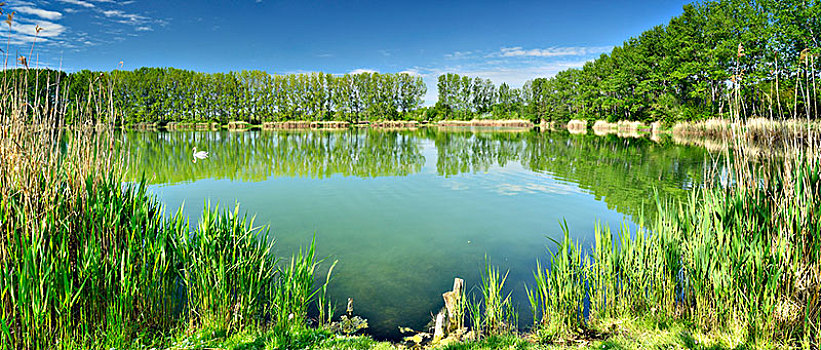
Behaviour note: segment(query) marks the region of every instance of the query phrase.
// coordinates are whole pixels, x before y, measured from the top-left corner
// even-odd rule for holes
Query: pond
[[[562,240],[561,222],[566,222],[571,236],[589,246],[597,223],[615,230],[624,223],[635,226],[640,217],[654,215],[656,192],[662,200],[686,197],[689,191],[703,182],[705,165],[713,161],[705,149],[643,138],[624,138],[531,130],[493,130],[426,128],[415,130],[349,129],[345,130],[132,132],[122,134],[129,156],[128,179],[135,180],[144,175],[150,189],[172,212],[184,204],[184,213],[196,222],[206,201],[227,208],[239,204],[242,211],[256,217],[256,225],[269,225],[280,256],[287,257],[316,238],[317,251],[325,269],[338,259],[329,292],[343,313],[346,299],[353,298],[356,312],[369,320],[369,333],[379,338],[397,338],[399,326],[421,330],[443,305],[441,294],[451,288],[454,276],[465,279],[468,289],[481,283],[481,270],[487,261],[509,273],[506,286],[519,310],[521,326],[531,322],[523,285],[532,285],[536,260],[545,261],[556,240]],[[192,147],[210,152],[210,158],[192,162]]]

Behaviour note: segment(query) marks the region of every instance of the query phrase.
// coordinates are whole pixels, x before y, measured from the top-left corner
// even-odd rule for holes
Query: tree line
[[[662,121],[692,120],[734,114],[738,117],[816,117],[819,99],[815,85],[819,72],[817,59],[821,51],[821,0],[719,0],[694,3],[684,6],[682,14],[674,18],[666,25],[659,25],[626,42],[580,68],[562,71],[552,78],[537,78],[528,83],[535,116],[549,120],[586,119]]]
[[[367,73],[336,75],[321,73],[276,75],[260,71],[206,73],[170,68],[143,68],[133,71],[92,72],[87,70],[71,73],[34,69],[4,70],[3,91],[29,91],[25,94],[2,94],[2,106],[22,106],[33,116],[45,113],[59,113],[69,122],[79,115],[109,116],[119,123],[152,122],[199,122],[315,120],[342,120],[347,121],[413,119],[417,120],[468,119],[522,119],[555,121],[604,119],[609,121],[628,120],[671,122],[732,115],[739,117],[816,117],[819,100],[816,81],[819,76],[818,57],[821,52],[821,0],[714,0],[685,5],[682,14],[633,38],[580,68],[565,70],[550,78],[534,78],[518,89],[505,83],[496,86],[490,80],[450,73],[439,76],[437,82],[438,100],[434,106],[424,107],[422,98],[428,90],[421,77],[403,73]],[[10,96],[26,99],[21,103],[9,103]]]
[[[143,122],[215,122],[244,121],[252,123],[293,120],[338,120],[351,121],[406,118],[422,105],[426,87],[421,77],[404,73],[390,74],[371,73],[347,74],[340,76],[324,73],[274,75],[261,71],[245,71],[225,73],[203,73],[172,68],[141,68],[133,71],[92,72],[87,70],[71,73],[41,69],[17,69],[4,72],[4,80],[13,83],[5,85],[9,88],[28,92],[15,98],[25,98],[26,103],[16,103],[27,108],[27,115],[34,117],[55,111],[70,124],[81,115],[106,116],[124,124]]]
[[[495,90],[490,81],[451,74],[440,75],[438,82],[439,100],[434,110],[458,119],[485,118],[516,118],[553,121],[567,121],[571,119],[596,120],[666,121],[697,120],[713,117],[816,117],[819,100],[816,81],[821,71],[817,63],[821,49],[821,0],[715,0],[684,5],[682,14],[633,38],[580,68],[565,70],[550,78],[536,78],[526,82],[521,89],[511,89],[504,83]]]
[[[250,122],[294,120],[341,120],[350,121],[384,119],[398,119],[421,106],[426,87],[421,78],[404,73],[392,74],[369,73],[349,74],[340,76],[324,73],[273,75],[260,71],[248,71],[209,74],[171,68],[142,68],[132,72],[115,72],[115,94],[126,118],[133,117],[137,120],[156,121],[182,121],[199,120],[225,122],[235,120]]]

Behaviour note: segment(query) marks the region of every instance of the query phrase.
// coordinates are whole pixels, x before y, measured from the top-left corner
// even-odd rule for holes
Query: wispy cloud
[[[482,50],[456,51],[443,55],[446,60],[469,60],[495,58],[553,58],[579,56],[579,57],[600,54],[605,52],[609,52],[612,48],[611,46],[576,46],[566,47],[556,46],[544,48],[531,48],[527,49],[520,46],[512,46],[508,47],[502,47],[495,51]]]
[[[445,54],[445,58],[448,59],[464,59],[472,56],[474,52],[472,51],[456,51],[454,52],[449,54]]]
[[[163,27],[169,24],[169,19],[159,19],[136,13],[127,12],[119,9],[111,9],[109,10],[99,10],[99,13],[118,24],[124,24],[133,26],[134,30],[138,32],[142,32],[153,31],[155,26],[159,26]]]
[[[96,7],[96,5],[87,1],[79,0],[60,0],[61,2],[79,6],[87,8],[92,8]]]
[[[125,24],[141,24],[145,23],[148,19],[148,17],[137,14],[131,13],[127,13],[121,10],[103,10],[101,13],[105,16],[111,18],[119,19],[118,22]]]
[[[573,56],[584,56],[594,54],[598,54],[610,51],[612,47],[601,46],[599,47],[557,47],[525,49],[519,46],[515,47],[504,47],[500,49],[500,51],[490,56],[513,57],[550,57]]]
[[[45,42],[50,38],[57,38],[65,32],[66,28],[60,24],[44,20],[38,20],[36,23],[29,20],[19,19],[13,22],[10,28],[6,25],[0,26],[0,30],[4,35],[8,35],[16,44],[29,43],[35,40],[35,34],[37,37],[37,41]],[[38,34],[36,30],[38,26],[42,29]]]
[[[28,14],[36,16],[44,19],[51,20],[58,20],[62,17],[62,13],[56,11],[52,11],[34,7],[30,6],[16,6],[12,8],[16,12],[23,14]]]
[[[63,50],[80,51],[92,46],[124,40],[128,37],[138,36],[169,24],[170,19],[156,18],[142,12],[128,10],[127,5],[132,4],[132,0],[123,1],[117,0],[64,0],[42,1],[14,0],[0,0],[8,2],[6,12],[16,11],[14,18],[10,27],[4,24],[0,28],[0,38],[9,40],[10,45],[21,46],[21,52],[28,52],[29,45],[34,41],[38,42],[36,52],[43,56],[62,55]],[[90,34],[81,30],[79,26],[70,25],[78,20],[90,24],[99,29]],[[119,31],[118,35],[110,35],[108,31]],[[66,21],[69,16],[73,21]],[[41,30],[37,33],[38,25]]]

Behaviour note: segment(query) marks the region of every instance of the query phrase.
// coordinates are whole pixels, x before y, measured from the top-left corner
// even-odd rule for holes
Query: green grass
[[[585,338],[581,337],[563,339],[555,343],[545,344],[537,342],[534,334],[521,334],[511,333],[487,336],[478,341],[453,342],[446,344],[427,346],[427,348],[449,350],[510,349],[576,349],[580,348],[595,349],[724,349],[779,348],[783,344],[773,343],[745,344],[737,329],[733,331],[703,331],[693,324],[669,318],[642,317],[601,320],[592,325],[591,332],[596,332],[598,336]],[[408,345],[374,340],[367,336],[347,336],[336,334],[324,329],[299,327],[284,331],[249,327],[242,331],[229,334],[223,329],[203,328],[191,334],[182,332],[170,338],[166,345],[170,349],[390,349],[401,348]]]
[[[251,327],[229,334],[223,329],[203,328],[192,334],[187,335],[182,333],[172,338],[166,345],[168,349],[234,349],[238,350],[293,349],[393,349],[393,344],[386,342],[379,342],[367,336],[347,336],[336,334],[325,329],[301,326],[285,330],[279,329],[263,329]]]
[[[760,344],[744,344],[739,334],[730,331],[724,332],[715,331],[705,332],[700,330],[694,325],[671,319],[647,316],[638,318],[625,318],[601,320],[591,325],[589,331],[598,333],[594,336],[561,338],[551,343],[539,343],[537,334],[512,334],[492,336],[478,341],[461,342],[436,347],[445,350],[521,349],[695,349],[737,349],[760,348],[779,348],[781,344],[764,343]]]
[[[139,348],[144,345],[163,346],[170,334],[206,332],[215,328],[228,335],[255,328],[288,330],[307,324],[308,310],[315,301],[314,274],[319,263],[315,258],[313,244],[284,264],[274,254],[274,241],[269,237],[267,229],[254,227],[253,220],[241,215],[238,206],[231,212],[206,205],[196,225],[192,226],[181,210],[168,217],[157,198],[146,192],[145,184],[124,184],[116,168],[110,166],[117,160],[101,144],[94,133],[72,132],[71,138],[53,138],[54,142],[69,141],[63,152],[46,145],[23,150],[22,160],[13,163],[4,158],[0,200],[0,260],[4,272],[0,278],[0,349],[97,348]],[[28,130],[16,135],[19,141],[38,139],[41,131]],[[49,164],[45,170],[34,167],[41,163]],[[87,148],[98,157],[87,157]]]
[[[536,285],[528,293],[534,315],[535,333],[538,342],[548,343],[559,341],[588,330],[599,320],[653,316],[672,319],[690,324],[697,329],[740,332],[738,338],[729,346],[775,344],[791,347],[819,346],[821,308],[819,278],[819,260],[821,256],[821,203],[817,199],[821,193],[817,157],[779,160],[784,163],[733,170],[737,185],[726,188],[711,188],[694,191],[688,201],[677,203],[659,203],[658,218],[634,230],[624,225],[618,232],[597,228],[593,244],[585,254],[579,244],[571,241],[565,227],[565,238],[550,255],[548,268],[539,267],[535,274]],[[587,296],[590,302],[588,310],[584,310]]]

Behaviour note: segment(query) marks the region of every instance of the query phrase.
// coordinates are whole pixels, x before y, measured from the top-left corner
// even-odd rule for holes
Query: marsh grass
[[[818,263],[821,258],[821,220],[819,214],[820,167],[817,155],[799,152],[797,157],[752,164],[736,161],[731,167],[732,182],[724,186],[709,187],[693,191],[689,200],[681,202],[657,202],[659,215],[648,222],[640,218],[638,228],[632,229],[625,224],[617,233],[600,227],[595,230],[593,245],[586,251],[570,239],[565,226],[565,238],[549,256],[547,268],[539,267],[535,275],[535,288],[527,292],[535,314],[536,333],[542,341],[550,341],[593,328],[600,321],[622,317],[662,316],[689,322],[699,329],[736,330],[742,334],[741,344],[765,344],[774,342],[783,346],[807,347],[818,346],[821,332],[821,276]]]
[[[236,207],[231,212],[206,205],[198,222],[192,226],[181,210],[169,216],[158,200],[146,191],[145,182],[127,184],[123,177],[127,166],[114,130],[115,107],[110,101],[112,80],[90,79],[88,93],[67,102],[56,73],[57,82],[46,76],[47,94],[30,96],[30,83],[40,84],[39,70],[25,66],[22,75],[4,70],[0,96],[0,265],[0,349],[126,348],[163,345],[173,333],[196,334],[203,332],[225,336],[251,329],[280,329],[295,330],[308,327],[307,311],[315,300],[314,274],[318,265],[312,245],[281,265],[267,228],[259,228]],[[65,102],[83,106],[68,116]]]
[[[0,198],[0,215],[5,233],[2,248],[4,273],[0,287],[3,299],[2,344],[4,348],[21,348],[128,347],[135,338],[147,341],[178,328],[195,330],[204,327],[222,329],[229,333],[251,326],[258,327],[287,324],[291,327],[306,324],[308,307],[312,303],[314,278],[313,244],[307,253],[293,258],[290,265],[279,266],[266,230],[257,229],[236,209],[232,212],[206,207],[198,225],[192,230],[180,212],[169,218],[163,218],[163,207],[139,185],[123,185],[112,175],[91,188],[91,180],[86,181],[87,191],[82,206],[61,197],[54,208],[40,215],[22,212],[24,194],[18,193]]]

